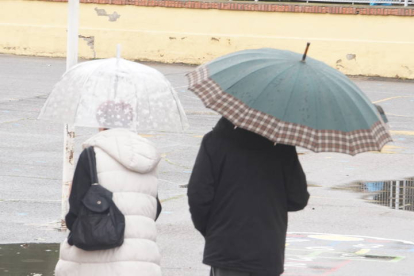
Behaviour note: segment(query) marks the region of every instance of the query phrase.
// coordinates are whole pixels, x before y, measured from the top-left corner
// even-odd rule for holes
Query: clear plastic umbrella
[[[118,57],[81,63],[66,72],[53,89],[39,115],[39,119],[52,120],[77,126],[109,128],[121,127],[142,130],[173,131],[182,131],[188,127],[187,118],[175,91],[164,75],[155,69],[145,65],[123,59]]]

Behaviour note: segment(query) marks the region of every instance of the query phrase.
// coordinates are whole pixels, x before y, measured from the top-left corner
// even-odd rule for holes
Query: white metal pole
[[[79,16],[79,0],[68,0],[68,15],[67,38],[67,51],[66,66],[66,70],[68,70],[73,66],[77,64],[78,60],[78,50]]]
[[[408,5],[408,0],[405,0],[404,2],[404,6],[407,7]]]
[[[71,188],[74,170],[74,141],[75,135],[74,126],[66,124],[64,127],[64,149],[63,147],[64,155],[63,164],[62,187],[62,199],[61,222],[62,229],[66,229],[65,217],[68,212],[69,208],[68,200]],[[66,70],[67,71],[72,67],[78,63],[78,49],[79,15],[79,0],[68,0],[68,4],[67,47]]]
[[[122,47],[121,49],[121,44],[117,44],[117,49],[116,56],[119,60],[121,57],[121,51]]]

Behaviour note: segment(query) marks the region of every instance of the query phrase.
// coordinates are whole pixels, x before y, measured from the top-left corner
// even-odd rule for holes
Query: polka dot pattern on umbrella
[[[151,67],[122,59],[114,58],[84,62],[79,64],[64,74],[49,96],[38,118],[87,127],[106,128],[118,127],[135,129],[141,131],[151,130],[162,131],[184,131],[188,126],[187,118],[177,94],[171,84],[162,73]]]
[[[125,103],[119,102],[121,103],[116,103],[112,101],[107,101],[100,106],[97,111],[96,115],[97,121],[108,126],[108,128],[115,128],[117,127],[130,128],[133,121],[133,110],[131,105]]]

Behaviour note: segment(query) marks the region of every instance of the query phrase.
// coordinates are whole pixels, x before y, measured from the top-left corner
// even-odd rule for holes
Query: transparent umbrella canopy
[[[65,73],[53,89],[41,111],[38,119],[52,120],[77,126],[101,128],[114,128],[118,127],[142,130],[169,131],[183,131],[189,126],[185,113],[174,89],[171,84],[162,73],[148,66],[120,58],[106,59],[84,62],[75,66]]]

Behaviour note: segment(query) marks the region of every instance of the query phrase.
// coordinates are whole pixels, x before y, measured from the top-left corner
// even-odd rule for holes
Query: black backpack
[[[95,153],[92,146],[86,149],[88,157],[92,182],[82,201],[80,210],[69,235],[70,243],[81,249],[89,251],[109,249],[121,246],[123,244],[125,227],[125,218],[112,200],[112,192],[99,185],[97,177]]]

